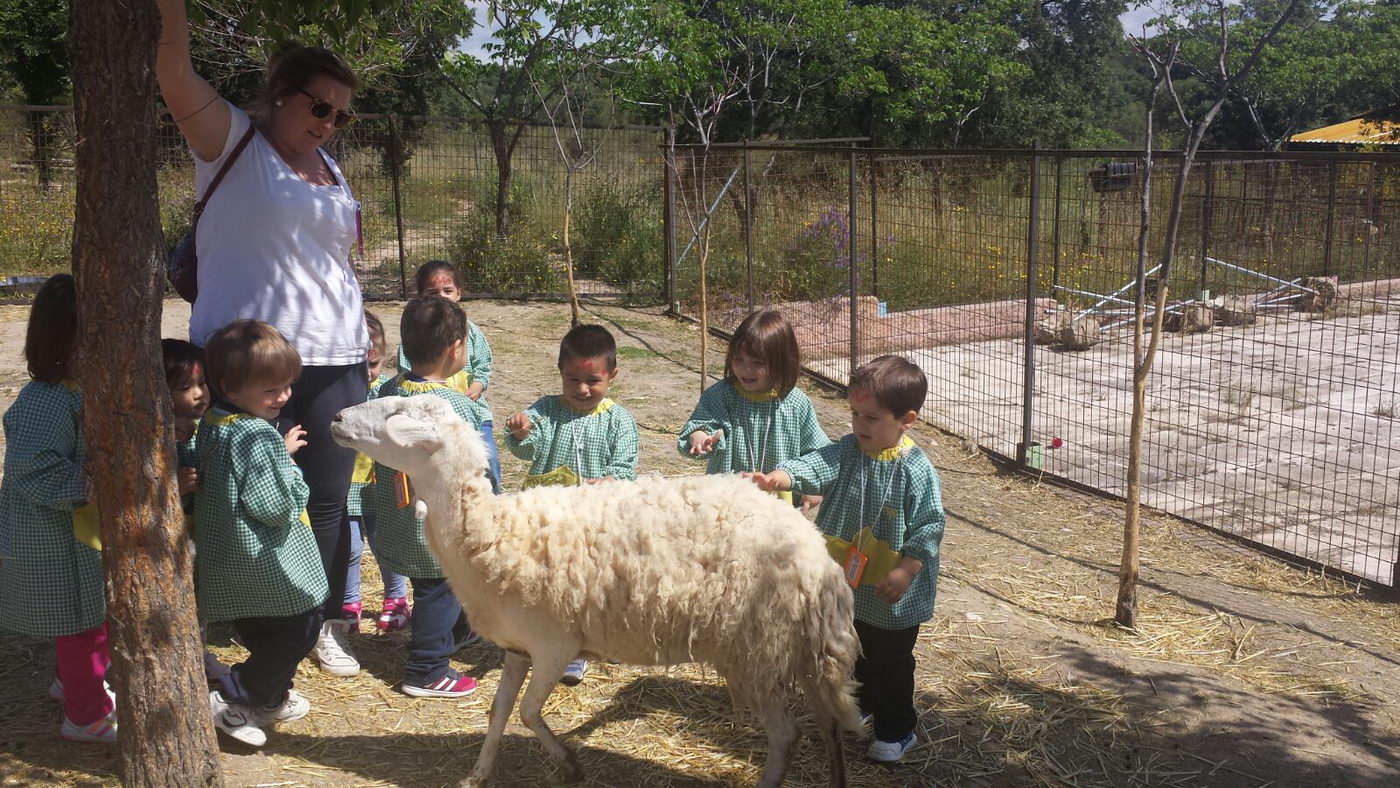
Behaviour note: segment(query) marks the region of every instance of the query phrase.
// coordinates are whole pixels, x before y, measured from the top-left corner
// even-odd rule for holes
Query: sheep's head
[[[386,466],[400,470],[412,477],[428,470],[441,450],[450,446],[457,450],[455,474],[474,476],[485,472],[487,465],[485,448],[480,435],[459,417],[448,402],[435,396],[420,395],[377,399],[339,411],[331,425],[332,436],[339,445],[358,450]]]

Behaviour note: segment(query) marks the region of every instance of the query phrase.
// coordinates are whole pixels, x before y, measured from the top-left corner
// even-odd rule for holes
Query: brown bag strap
[[[232,165],[246,147],[255,133],[255,127],[250,123],[249,128],[225,160],[208,186],[202,199],[195,204],[193,212],[193,221],[192,230],[196,227],[206,205]]]

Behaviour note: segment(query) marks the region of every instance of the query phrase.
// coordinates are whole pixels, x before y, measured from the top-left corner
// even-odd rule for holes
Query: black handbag
[[[190,303],[195,302],[198,294],[198,261],[196,247],[196,234],[199,221],[205,207],[231,166],[238,158],[256,132],[252,124],[226,159],[210,183],[202,199],[194,205],[191,229],[169,250],[167,261],[167,277],[172,287],[181,298]]]

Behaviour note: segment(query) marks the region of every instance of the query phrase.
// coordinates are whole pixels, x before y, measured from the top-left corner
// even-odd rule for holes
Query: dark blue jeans
[[[455,650],[454,626],[462,612],[462,607],[453,593],[447,580],[440,578],[410,578],[414,601],[404,681],[409,684],[425,686],[441,679],[450,670],[449,659]]]
[[[310,653],[316,642],[323,620],[323,609],[319,606],[300,614],[291,616],[236,619],[232,623],[249,656],[246,661],[234,666],[220,678],[224,700],[253,707],[272,705],[285,700],[287,691],[291,688],[298,664]]]

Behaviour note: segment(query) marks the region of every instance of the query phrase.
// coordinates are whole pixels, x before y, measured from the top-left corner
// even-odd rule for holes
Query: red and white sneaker
[[[352,603],[344,603],[342,607],[342,613],[341,618],[349,623],[349,632],[358,635],[362,609],[362,603],[357,601]]]
[[[405,681],[401,687],[403,693],[412,697],[429,698],[459,698],[470,694],[476,690],[477,686],[476,680],[469,676],[460,675],[456,671],[450,670],[440,679],[427,685],[417,685]]]
[[[68,741],[90,743],[117,744],[117,726],[115,709],[103,717],[87,725],[77,725],[71,721],[65,715],[60,732],[60,737]]]
[[[406,628],[410,621],[411,615],[407,597],[393,597],[384,599],[382,611],[376,621],[376,628],[382,632],[398,631]]]

